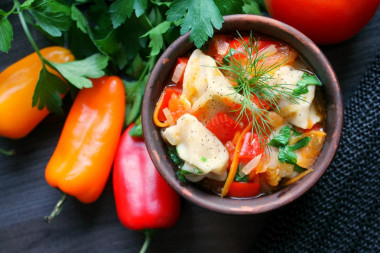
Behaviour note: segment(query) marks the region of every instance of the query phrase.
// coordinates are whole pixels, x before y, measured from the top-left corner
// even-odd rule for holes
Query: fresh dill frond
[[[271,133],[272,122],[267,113],[270,108],[280,114],[278,102],[281,97],[287,99],[293,103],[298,103],[300,97],[293,94],[290,84],[270,84],[270,80],[274,77],[269,73],[287,62],[286,61],[267,64],[268,52],[260,52],[259,47],[259,39],[254,38],[251,32],[248,41],[244,40],[241,34],[237,31],[239,38],[235,39],[243,46],[244,50],[238,51],[231,48],[229,52],[224,58],[222,64],[219,64],[218,68],[225,73],[227,77],[236,84],[233,91],[235,95],[239,94],[243,96],[236,103],[240,104],[239,113],[237,118],[238,124],[245,116],[252,125],[252,132],[257,132],[261,144],[267,144],[267,138]],[[255,103],[251,100],[257,98]]]

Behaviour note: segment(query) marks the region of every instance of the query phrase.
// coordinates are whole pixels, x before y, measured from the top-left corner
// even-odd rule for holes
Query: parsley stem
[[[43,67],[45,67],[45,60],[40,51],[36,43],[33,38],[27,25],[19,3],[18,0],[14,0],[14,2],[16,6],[18,11],[17,13],[19,17],[21,24],[26,35],[30,43],[41,60]]]
[[[0,154],[8,156],[14,155],[15,153],[13,149],[11,150],[6,150],[0,147]]]

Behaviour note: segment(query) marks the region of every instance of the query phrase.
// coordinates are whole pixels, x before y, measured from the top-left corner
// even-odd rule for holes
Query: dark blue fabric
[[[345,121],[342,138],[336,156],[328,169],[316,185],[301,198],[289,205],[272,213],[272,218],[263,230],[259,242],[254,245],[254,252],[380,252],[380,116],[380,51],[375,61],[364,76],[353,97],[345,108]]]

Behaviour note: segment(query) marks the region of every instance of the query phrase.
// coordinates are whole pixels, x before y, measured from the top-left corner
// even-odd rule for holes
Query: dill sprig
[[[265,64],[268,57],[267,52],[261,53],[258,46],[259,39],[254,38],[251,32],[247,43],[239,32],[239,38],[235,39],[244,47],[244,51],[237,51],[231,48],[228,54],[223,58],[223,64],[219,64],[218,68],[227,74],[228,78],[238,84],[234,88],[234,95],[240,94],[243,96],[236,102],[242,106],[238,109],[239,113],[237,120],[238,124],[245,116],[252,125],[252,131],[258,134],[261,144],[267,144],[267,138],[271,133],[272,120],[268,117],[267,110],[263,102],[266,101],[270,108],[280,114],[280,109],[278,106],[278,102],[281,97],[285,98],[294,103],[298,103],[300,97],[292,93],[293,89],[289,88],[290,84],[270,84],[269,82],[273,77],[269,73],[287,62],[278,62],[271,64]],[[260,105],[258,108],[252,99],[255,95]]]

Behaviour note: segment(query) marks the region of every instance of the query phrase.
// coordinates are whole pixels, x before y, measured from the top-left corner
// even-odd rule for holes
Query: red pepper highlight
[[[120,222],[126,227],[133,230],[168,228],[174,225],[178,219],[180,212],[180,199],[177,193],[169,186],[156,169],[149,156],[143,138],[130,137],[129,133],[133,126],[133,123],[122,135],[115,158],[113,174],[113,186],[117,212]]]

